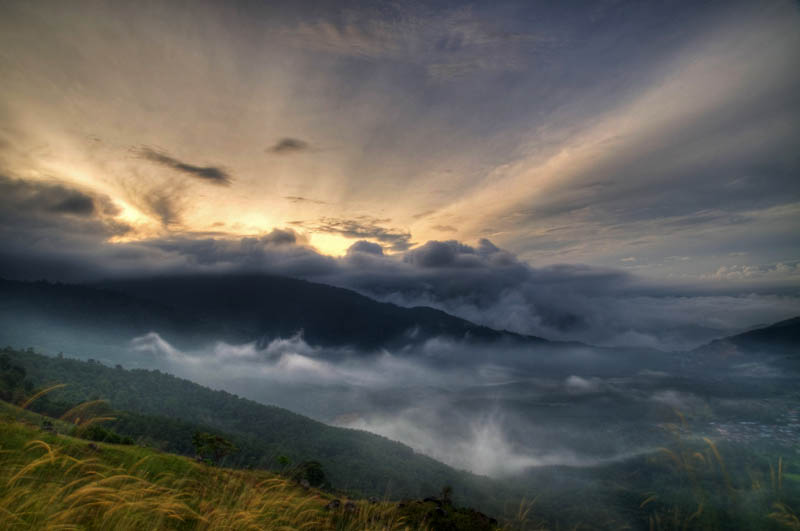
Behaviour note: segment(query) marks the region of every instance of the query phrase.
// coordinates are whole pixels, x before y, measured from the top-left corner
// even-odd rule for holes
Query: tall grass
[[[62,435],[43,434],[34,428],[20,423],[1,423],[2,433],[0,452],[0,529],[43,529],[136,530],[171,529],[214,530],[289,529],[332,530],[369,529],[394,530],[407,529],[394,504],[357,502],[348,509],[328,511],[323,507],[330,501],[323,493],[304,489],[287,479],[260,471],[240,471],[210,467],[178,456],[157,453],[143,448],[90,443]]]
[[[672,494],[653,492],[647,494],[639,508],[649,511],[648,522],[650,531],[704,529],[727,530],[732,520],[738,520],[737,525],[746,527],[745,520],[752,524],[754,529],[776,528],[800,530],[800,523],[791,508],[784,503],[783,476],[784,472],[783,459],[779,457],[776,466],[769,462],[769,481],[764,470],[749,468],[746,473],[740,473],[735,480],[728,468],[724,455],[712,439],[692,435],[684,416],[677,412],[680,422],[665,426],[674,438],[671,448],[661,448],[654,461],[659,461],[671,468],[674,480]],[[673,491],[677,486],[679,497]]]

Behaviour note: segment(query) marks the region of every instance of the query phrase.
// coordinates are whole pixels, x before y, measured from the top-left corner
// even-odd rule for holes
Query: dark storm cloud
[[[170,168],[193,177],[205,180],[220,185],[229,185],[232,179],[230,175],[222,168],[215,166],[198,166],[181,161],[173,157],[162,151],[158,151],[145,146],[136,150],[138,156],[150,161]]]
[[[338,234],[349,238],[360,239],[372,239],[387,244],[390,249],[397,251],[403,251],[409,249],[412,245],[410,232],[401,229],[382,226],[392,221],[388,219],[383,219],[361,216],[353,219],[323,217],[314,222],[293,222],[295,225],[318,232],[324,232]]]
[[[590,310],[583,307],[587,301],[570,300],[570,295],[575,292],[587,297],[598,291],[605,293],[625,287],[631,279],[626,273],[579,266],[563,266],[535,269],[519,261],[512,254],[497,247],[484,238],[474,247],[455,241],[431,241],[404,254],[401,264],[392,264],[384,260],[361,264],[359,272],[345,271],[339,282],[373,296],[405,305],[427,304],[501,329],[561,338],[580,333],[590,325]]]
[[[33,182],[13,179],[0,174],[0,184],[2,207],[0,211],[0,216],[11,218],[8,214],[14,211],[14,218],[20,215],[24,217],[41,216],[46,217],[46,213],[59,214],[67,214],[82,217],[88,217],[95,213],[96,208],[94,198],[78,190],[56,183]]]
[[[72,218],[73,222],[81,223],[75,218],[84,218],[89,220],[96,214],[116,214],[116,209],[106,196],[95,196],[59,183],[51,182],[36,182],[10,178],[0,174],[0,217],[7,226],[26,227],[33,219],[38,221],[29,225],[59,223],[69,224]]]
[[[365,253],[373,255],[383,256],[383,248],[378,244],[364,240],[359,240],[349,247],[347,251],[347,255],[351,256],[356,253]]]
[[[477,249],[454,240],[444,241],[431,241],[406,253],[403,261],[425,268],[458,267],[479,267],[487,257],[491,257],[494,263],[504,260],[506,264],[512,264],[515,260],[510,254],[503,252],[487,239],[480,239]]]
[[[298,243],[298,239],[297,235],[294,231],[288,230],[275,229],[271,232],[261,238],[261,241],[266,244],[279,245],[292,245]]]
[[[87,216],[94,213],[95,207],[94,202],[92,198],[78,192],[76,192],[70,196],[65,198],[56,204],[51,206],[50,210],[57,213],[61,213],[72,214],[82,216]]]
[[[330,274],[336,269],[335,259],[320,254],[305,244],[304,239],[291,230],[275,229],[271,232],[260,237],[247,237],[239,239],[205,238],[198,239],[182,236],[147,241],[141,244],[144,247],[158,250],[176,258],[176,265],[169,272],[244,272],[266,272],[296,277],[317,277]]]
[[[55,278],[70,279],[75,274],[97,274],[98,268],[93,259],[109,251],[101,247],[107,238],[123,235],[130,231],[130,227],[111,218],[119,212],[108,197],[79,190],[60,183],[22,180],[0,175],[0,276],[19,278]]]
[[[309,150],[310,146],[308,142],[296,138],[284,137],[268,148],[267,149],[268,152],[276,154],[290,154]]]

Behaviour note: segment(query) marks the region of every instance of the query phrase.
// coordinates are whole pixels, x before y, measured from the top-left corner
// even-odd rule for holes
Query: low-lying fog
[[[431,340],[421,347],[394,352],[359,353],[355,351],[313,348],[299,336],[275,340],[260,349],[255,343],[241,345],[215,344],[198,351],[180,351],[154,332],[134,339],[130,345],[142,367],[156,367],[214,388],[223,389],[263,403],[278,405],[334,425],[367,430],[407,444],[416,450],[458,468],[493,476],[507,476],[538,465],[589,465],[646,452],[664,444],[663,423],[675,421],[675,411],[711,418],[710,408],[731,401],[727,390],[714,389],[701,374],[687,378],[676,355],[652,351],[576,348],[556,350],[532,347],[470,347],[444,340]],[[752,382],[774,376],[766,366],[750,364],[739,371],[739,376]]]

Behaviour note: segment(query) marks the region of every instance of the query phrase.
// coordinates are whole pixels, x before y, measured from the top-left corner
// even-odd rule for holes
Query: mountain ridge
[[[735,359],[748,354],[767,354],[789,359],[800,360],[800,315],[791,318],[733,335],[717,339],[688,352],[688,354],[709,358],[726,359]]]
[[[233,343],[259,342],[263,344],[273,339],[292,336],[302,330],[305,342],[315,346],[345,347],[368,351],[421,343],[434,337],[445,337],[460,341],[477,342],[501,342],[553,346],[578,344],[552,342],[545,339],[482,326],[433,308],[422,306],[409,308],[375,300],[351,290],[292,278],[253,274],[249,275],[210,275],[166,276],[108,281],[90,284],[66,284],[41,281],[29,282],[0,279],[0,320],[23,328],[32,325],[22,315],[35,316],[34,325],[43,321],[65,327],[65,334],[76,327],[89,329],[105,336],[124,334],[131,338],[156,330],[170,338],[170,342],[186,347],[198,346],[210,340],[222,340]]]

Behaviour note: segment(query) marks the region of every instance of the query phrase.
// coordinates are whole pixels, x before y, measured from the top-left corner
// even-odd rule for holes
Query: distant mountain
[[[765,327],[752,330],[739,334],[715,340],[694,350],[693,353],[708,357],[723,359],[732,359],[749,355],[772,355],[791,358],[800,359],[800,315]]]
[[[278,337],[288,337],[302,331],[305,342],[317,346],[351,347],[367,351],[419,343],[434,337],[446,337],[461,341],[480,342],[502,341],[544,345],[550,343],[541,338],[494,330],[428,307],[405,308],[389,303],[379,302],[349,290],[290,278],[254,274],[250,275],[228,275],[180,276],[110,281],[89,285],[72,285],[43,282],[23,282],[0,280],[0,335],[0,341],[12,339],[19,345],[40,344],[44,336],[54,334],[65,339],[79,331],[82,338],[89,340],[87,333],[106,346],[113,338],[126,340],[155,330],[175,344],[187,347],[196,346],[210,340],[222,340],[233,343],[266,342]]]

